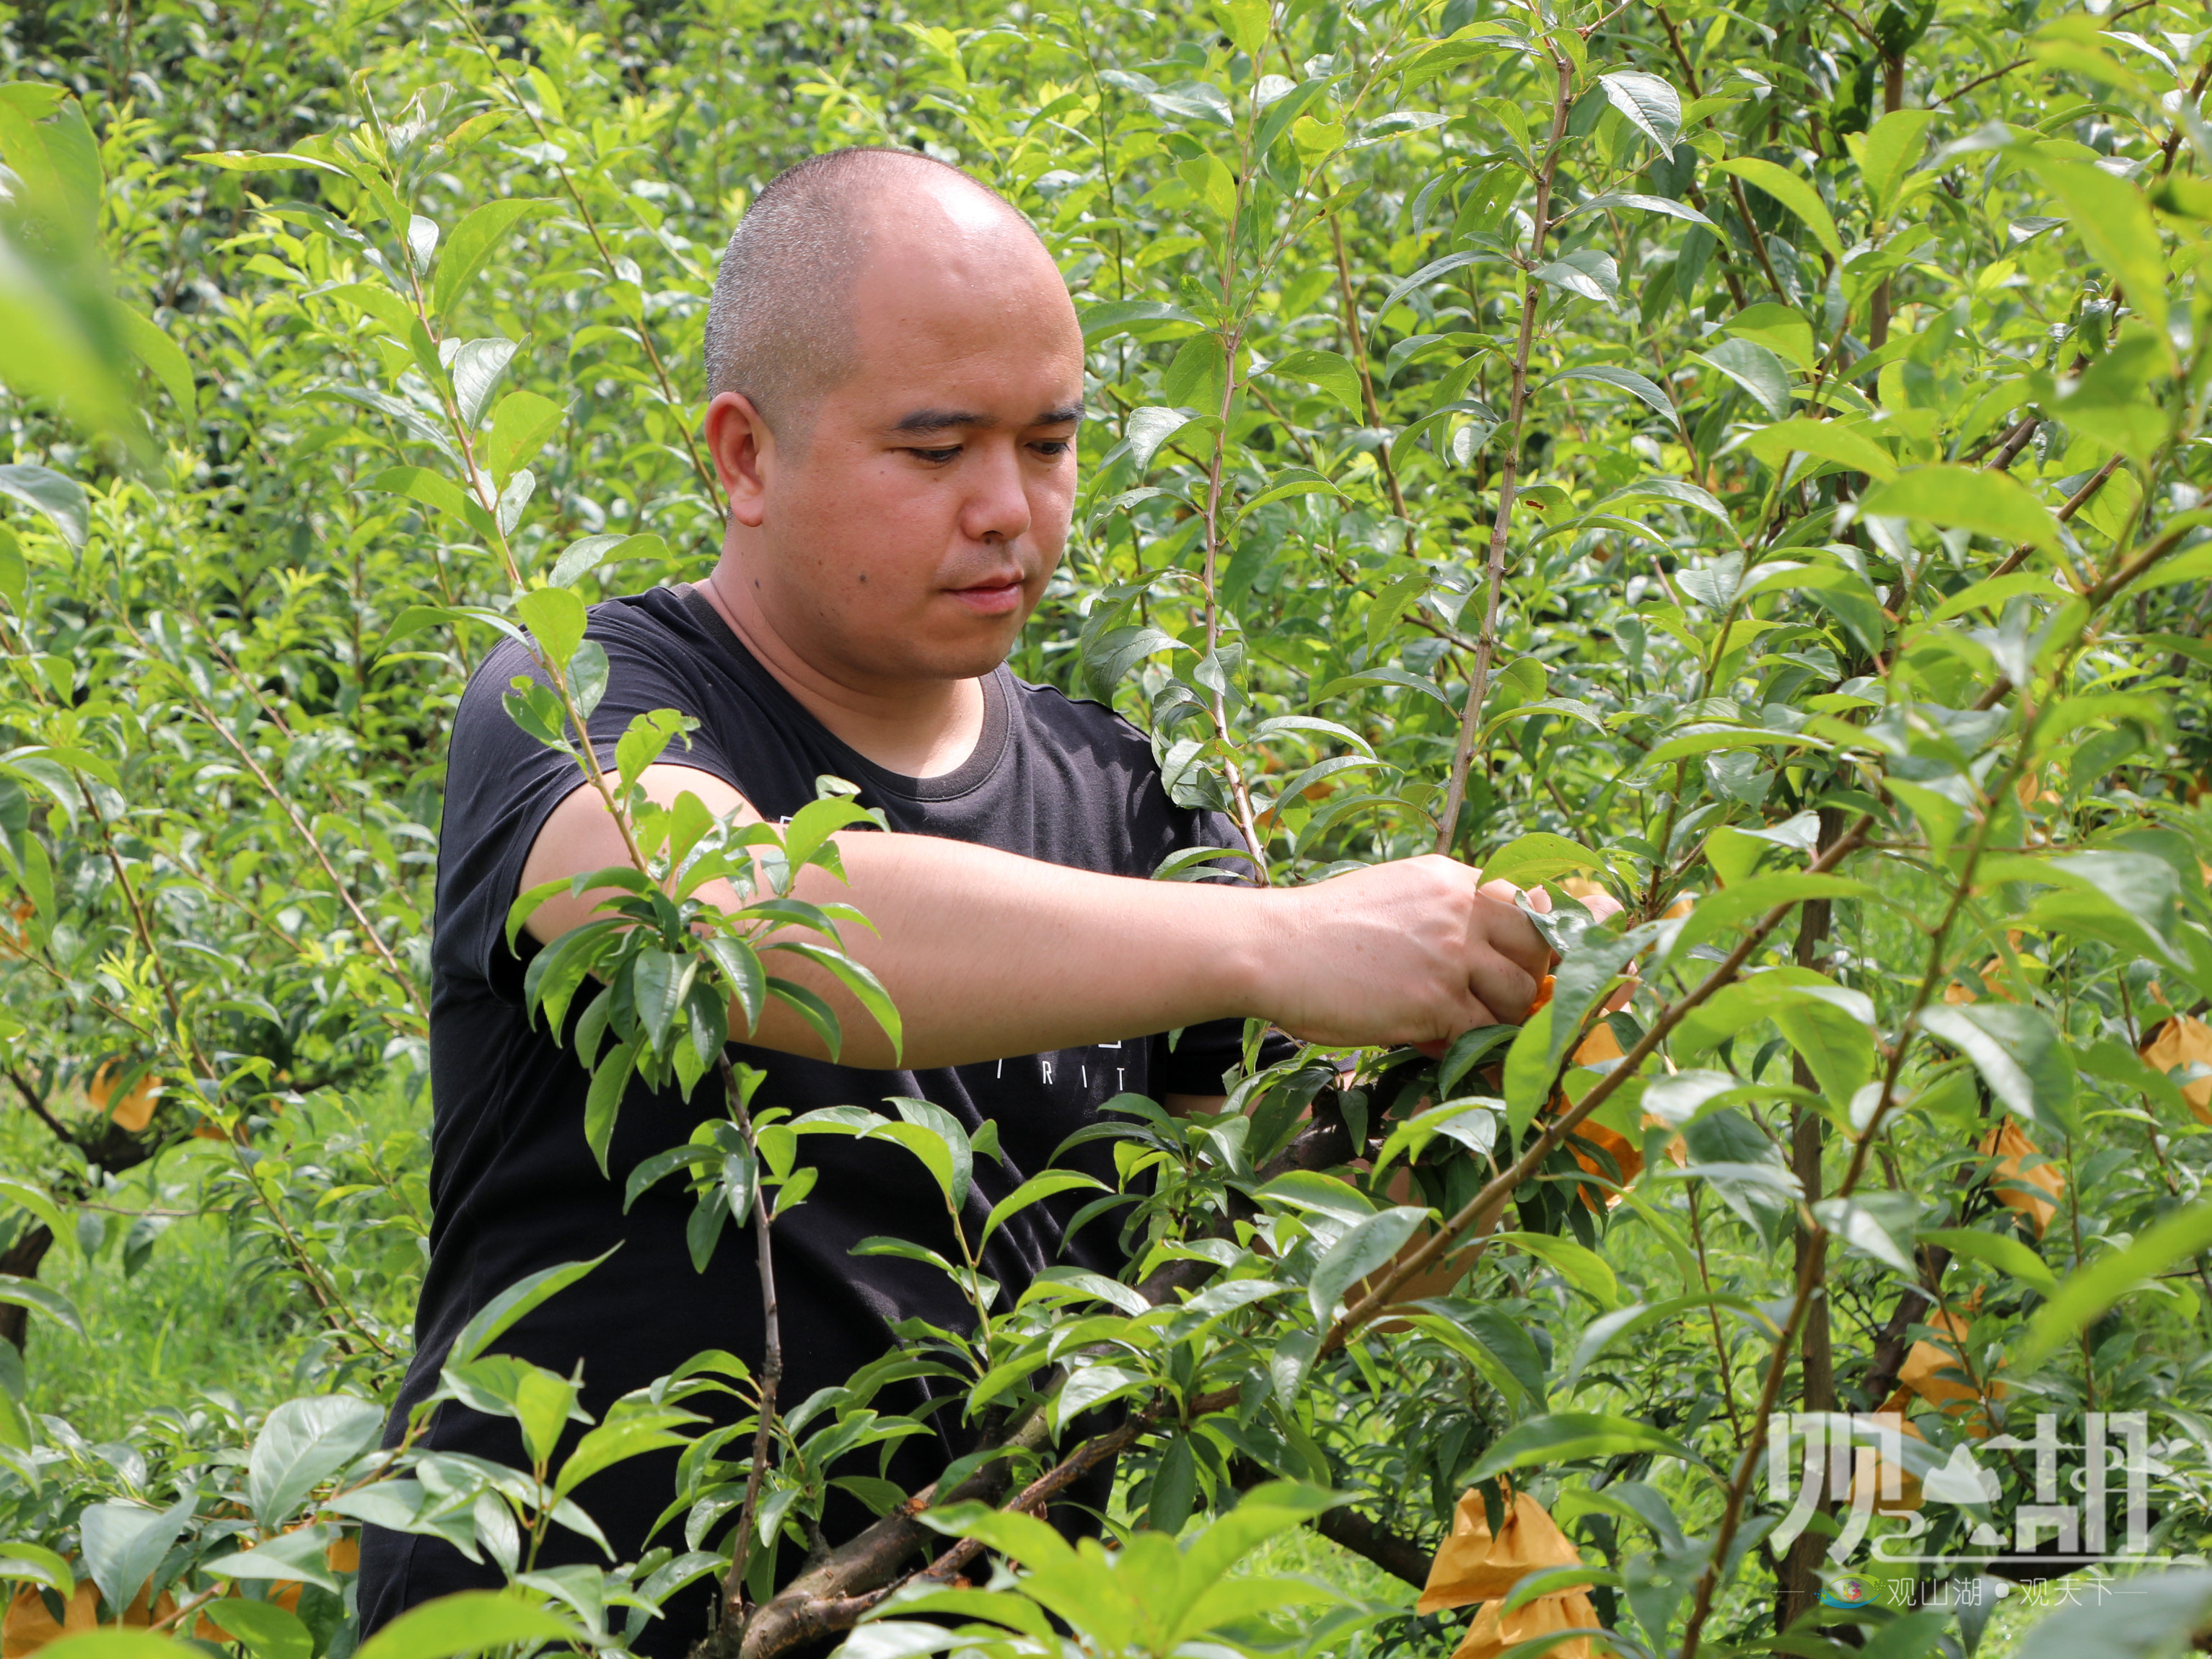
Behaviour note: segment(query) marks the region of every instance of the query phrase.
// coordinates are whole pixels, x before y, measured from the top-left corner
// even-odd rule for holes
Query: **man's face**
[[[779,631],[810,659],[851,684],[975,678],[1003,661],[1059,560],[1068,528],[1076,481],[1075,436],[1082,389],[1081,335],[1063,283],[1045,251],[994,204],[967,191],[920,191],[915,201],[885,204],[855,297],[857,372],[817,399],[805,433],[771,434],[761,443],[757,499],[736,501],[740,520],[758,525],[744,575]]]

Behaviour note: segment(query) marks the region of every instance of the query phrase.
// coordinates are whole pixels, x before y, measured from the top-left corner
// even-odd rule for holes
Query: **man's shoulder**
[[[1124,766],[1135,766],[1150,772],[1157,769],[1150,738],[1133,723],[1107,706],[1091,699],[1072,697],[1051,684],[1034,684],[1010,675],[1020,716],[1030,729],[1054,748],[1087,751]]]
[[[587,636],[609,653],[611,674],[659,664],[675,667],[704,654],[711,645],[674,590],[656,587],[635,594],[610,598],[587,608]],[[496,647],[472,674],[462,702],[462,714],[480,717],[486,709],[499,708],[502,695],[519,674],[544,679],[529,646],[509,638]]]

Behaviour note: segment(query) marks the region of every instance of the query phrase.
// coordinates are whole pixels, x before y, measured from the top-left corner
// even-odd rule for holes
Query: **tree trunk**
[[[1779,1566],[1774,1628],[1778,1635],[1817,1606],[1820,1586],[1817,1570],[1829,1540],[1820,1530],[1809,1528],[1793,1540]],[[1836,1410],[1830,1312],[1824,1291],[1817,1295],[1808,1312],[1800,1346],[1802,1409],[1812,1413]],[[1792,1112],[1791,1166],[1808,1206],[1821,1197],[1821,1161],[1826,1137],[1827,1121],[1818,1112],[1796,1106]],[[1815,969],[1825,957],[1832,908],[1826,901],[1814,901],[1802,908],[1795,955],[1796,966]],[[1820,842],[1823,850],[1842,835],[1841,814],[1829,808],[1821,811]],[[1802,1055],[1794,1060],[1792,1081],[1797,1088],[1817,1091],[1819,1085]],[[1795,1238],[1795,1265],[1801,1276],[1813,1242],[1801,1226]]]
[[[46,1225],[39,1223],[15,1241],[0,1256],[0,1273],[15,1278],[34,1278],[45,1255],[54,1243],[54,1235]],[[15,1346],[20,1353],[27,1351],[28,1309],[19,1305],[0,1304],[0,1336]]]

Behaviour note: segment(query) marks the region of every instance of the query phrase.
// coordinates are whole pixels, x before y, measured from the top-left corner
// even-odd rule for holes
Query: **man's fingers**
[[[1486,906],[1478,921],[1481,941],[1535,978],[1548,970],[1554,958],[1550,947],[1528,918],[1516,908],[1494,902]]]
[[[1538,991],[1539,978],[1513,960],[1502,955],[1492,954],[1488,961],[1478,961],[1470,970],[1468,987],[1475,1000],[1491,1017],[1485,1024],[1517,1024],[1525,1019]]]
[[[1595,891],[1581,898],[1579,902],[1595,921],[1601,922],[1611,916],[1620,913],[1624,907],[1620,901],[1601,891]]]

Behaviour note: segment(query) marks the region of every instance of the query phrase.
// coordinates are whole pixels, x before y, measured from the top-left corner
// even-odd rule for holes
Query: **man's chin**
[[[915,681],[977,679],[988,675],[1006,662],[1018,635],[1018,629],[1008,629],[997,637],[942,642],[933,646],[909,640],[894,659],[878,660],[876,672],[894,678]]]

